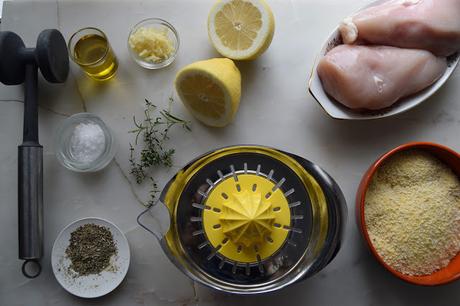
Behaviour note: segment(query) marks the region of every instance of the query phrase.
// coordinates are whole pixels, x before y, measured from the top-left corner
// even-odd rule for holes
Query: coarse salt
[[[75,128],[71,137],[70,144],[70,152],[72,156],[77,162],[87,164],[95,161],[104,152],[106,144],[105,136],[104,132],[100,126],[96,124],[92,123],[79,123]]]

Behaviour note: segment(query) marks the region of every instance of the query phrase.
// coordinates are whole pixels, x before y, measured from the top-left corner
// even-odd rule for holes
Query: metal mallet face
[[[55,83],[64,83],[69,72],[69,59],[65,41],[61,33],[57,30],[53,29],[49,29],[41,32],[37,40],[36,48],[26,48],[22,40],[17,34],[8,31],[0,32],[0,82],[6,85],[18,85],[24,83],[26,74],[25,70],[26,64],[35,64],[40,70],[43,76],[48,82]]]
[[[21,38],[13,32],[0,32],[0,82],[6,85],[14,85],[25,84],[24,105],[24,118],[23,143],[19,146],[18,157],[18,194],[19,258],[25,260],[21,270],[26,277],[32,278],[40,275],[41,267],[39,261],[43,254],[43,153],[43,149],[38,140],[38,93],[37,82],[39,68],[46,81],[53,83],[64,83],[69,73],[69,62],[68,53],[65,41],[59,30],[52,29],[42,31],[37,40],[36,48],[26,48]],[[28,272],[26,265],[31,262],[35,263],[37,268],[34,273]]]

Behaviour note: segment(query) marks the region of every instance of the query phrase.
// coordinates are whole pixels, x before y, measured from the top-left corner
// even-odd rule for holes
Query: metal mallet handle
[[[39,261],[43,254],[43,195],[42,191],[43,177],[43,150],[41,146],[34,146],[20,145],[18,153],[18,186],[19,246],[19,258],[25,260],[23,267],[23,271],[24,275],[30,278],[38,276],[39,271],[35,274],[26,271],[25,265],[33,260],[37,265],[40,265]]]
[[[38,72],[38,68],[34,62],[26,64],[25,71],[25,82],[27,86],[25,90],[24,113],[23,141],[22,145],[18,147],[18,194],[19,254],[19,258],[25,260],[22,270],[25,276],[32,278],[38,276],[40,269],[35,273],[31,274],[26,270],[26,266],[31,260],[40,267],[39,259],[43,256],[43,149],[38,140],[38,103],[37,99],[38,91],[37,84]]]

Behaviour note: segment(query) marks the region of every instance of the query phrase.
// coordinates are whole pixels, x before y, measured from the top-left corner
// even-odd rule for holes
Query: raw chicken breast
[[[438,56],[448,56],[460,50],[460,0],[389,0],[381,4],[366,9],[344,20],[339,28],[345,43],[351,44],[357,41],[367,43],[428,50]]]
[[[390,106],[400,99],[420,91],[435,82],[443,73],[447,67],[446,60],[435,56],[426,50],[405,49],[383,46],[373,46],[339,45],[330,51],[321,60],[318,65],[317,71],[325,91],[339,102],[352,109],[361,109],[376,110],[385,108]]]

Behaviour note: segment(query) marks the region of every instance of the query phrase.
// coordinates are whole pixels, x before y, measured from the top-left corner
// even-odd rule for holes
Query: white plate
[[[322,48],[319,55],[316,60],[312,70],[308,85],[310,93],[328,115],[335,119],[348,120],[364,120],[377,119],[396,115],[402,113],[411,109],[425,101],[441,88],[454,71],[458,64],[460,59],[459,53],[454,54],[448,58],[448,67],[444,73],[435,83],[423,90],[413,95],[402,99],[386,109],[375,111],[364,111],[360,112],[347,108],[328,95],[324,90],[320,79],[317,73],[317,67],[320,60],[329,51],[336,46],[343,43],[341,37],[338,27],[336,28],[327,39]],[[382,3],[382,0],[378,0],[366,6],[362,9]]]
[[[59,234],[54,243],[52,251],[52,267],[54,275],[61,286],[70,293],[77,296],[85,298],[96,298],[107,294],[114,290],[122,281],[127,273],[130,261],[130,251],[127,239],[118,227],[106,220],[97,218],[85,218],[76,221],[65,227]],[[70,237],[71,233],[81,226],[86,224],[94,224],[106,227],[111,231],[118,251],[117,255],[111,257],[111,265],[114,271],[104,271],[98,275],[76,276],[74,272],[69,270],[70,261],[64,253],[70,242]]]

